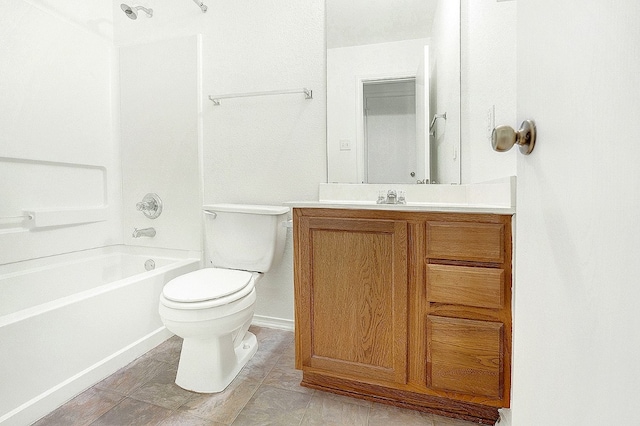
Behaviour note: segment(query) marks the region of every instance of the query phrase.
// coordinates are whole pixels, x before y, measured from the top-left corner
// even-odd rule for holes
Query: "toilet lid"
[[[205,268],[179,276],[171,280],[164,286],[163,294],[166,299],[178,302],[198,302],[215,299],[227,296],[237,292],[246,286],[251,281],[252,273],[245,271],[216,268]]]

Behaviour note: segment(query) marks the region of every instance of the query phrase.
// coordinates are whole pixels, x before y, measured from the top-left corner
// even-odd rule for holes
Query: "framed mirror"
[[[389,0],[373,2],[366,0],[326,0],[327,20],[327,131],[328,182],[348,183],[460,183],[460,4],[458,0]]]

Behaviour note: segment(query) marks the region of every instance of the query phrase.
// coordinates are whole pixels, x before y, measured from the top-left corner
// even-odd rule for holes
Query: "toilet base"
[[[217,337],[213,339],[184,338],[175,384],[184,389],[200,393],[215,393],[223,391],[233,380],[244,366],[253,356],[256,352],[258,347],[256,335],[247,331],[244,336],[241,343],[234,348],[231,334]]]

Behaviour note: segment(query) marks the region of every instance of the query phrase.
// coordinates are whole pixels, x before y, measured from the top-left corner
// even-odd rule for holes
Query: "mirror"
[[[460,183],[460,2],[452,0],[390,0],[374,2],[367,0],[326,0],[327,26],[327,133],[328,181],[346,183]]]
[[[421,172],[430,177],[430,183],[474,183],[516,175],[516,152],[496,153],[490,148],[490,133],[496,124],[517,125],[516,108],[516,0],[403,0],[355,1],[326,0],[327,20],[327,145],[329,182],[356,183],[368,182],[371,166],[394,173],[381,178],[392,184],[397,179],[394,174],[424,182]],[[398,160],[391,157],[369,158],[364,139],[367,122],[363,111],[366,106],[362,87],[369,83],[399,80],[414,78],[416,83],[415,104],[416,122],[404,125],[415,130],[415,149],[404,147],[400,151],[416,156],[409,167],[416,167],[415,176],[411,176],[411,170],[390,165]],[[381,135],[380,140],[392,140],[387,135]],[[386,149],[390,150],[396,145],[388,143]],[[432,134],[428,131],[433,121]]]

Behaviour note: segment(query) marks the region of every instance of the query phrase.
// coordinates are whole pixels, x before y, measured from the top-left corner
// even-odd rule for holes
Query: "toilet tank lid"
[[[165,298],[177,302],[198,302],[216,299],[235,293],[241,290],[248,284],[252,277],[252,273],[247,271],[234,270],[218,268],[205,268],[176,277],[170,281],[163,287],[163,294]]]
[[[275,215],[285,214],[289,212],[289,207],[284,206],[262,205],[236,204],[212,204],[208,205],[204,205],[203,210],[211,212],[226,212],[247,213],[252,214]]]

